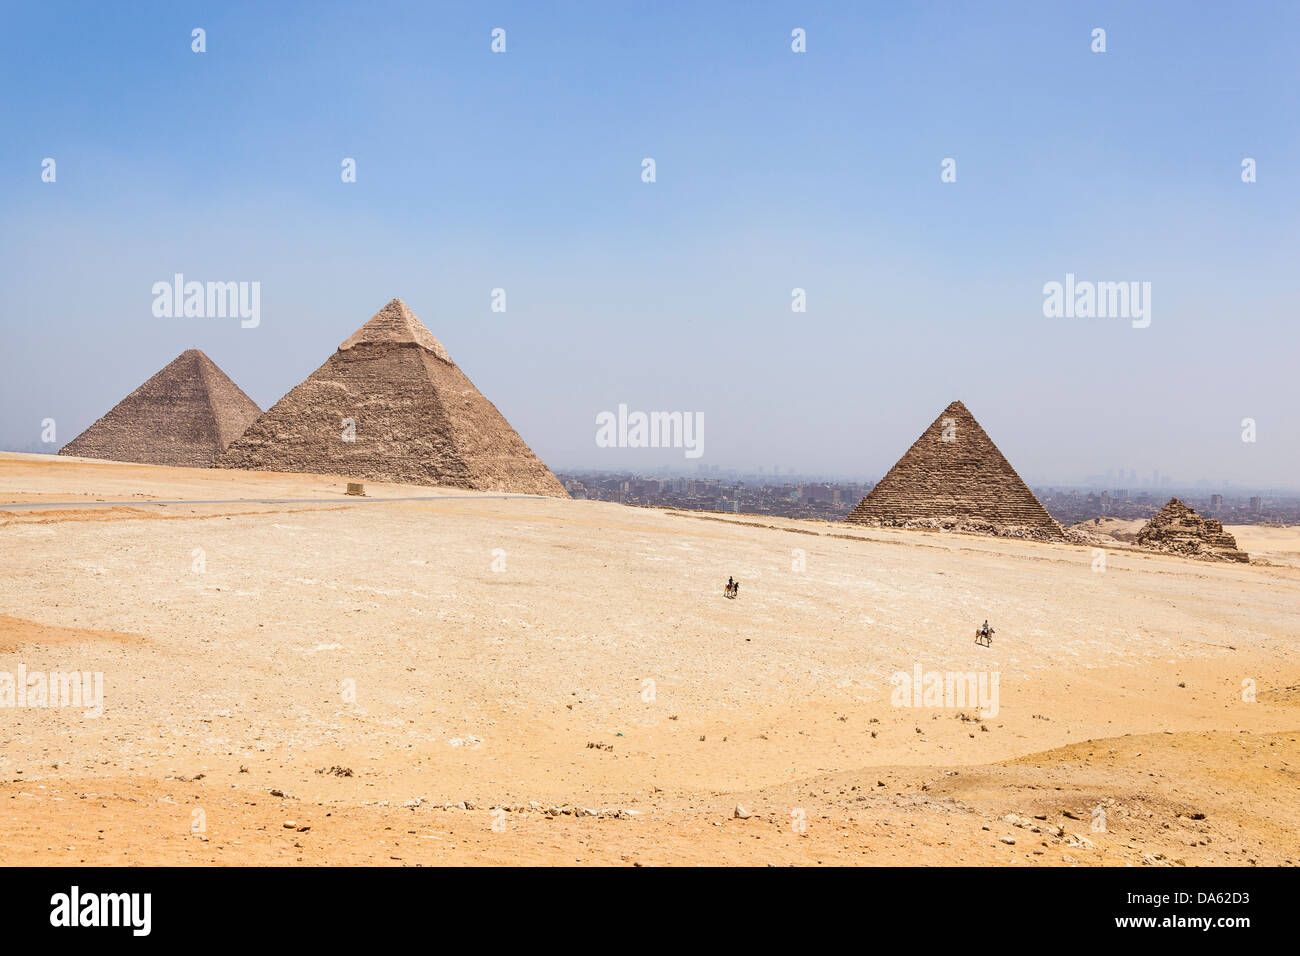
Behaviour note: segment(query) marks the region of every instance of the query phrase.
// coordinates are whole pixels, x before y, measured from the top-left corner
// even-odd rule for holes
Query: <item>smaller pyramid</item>
[[[182,353],[59,451],[61,455],[150,464],[207,467],[261,414],[261,410],[237,385],[200,350],[191,349]]]
[[[929,528],[1041,540],[1063,540],[1066,534],[1029,489],[962,402],[953,401],[844,520],[852,523],[909,528]]]
[[[1176,497],[1172,497],[1137,534],[1136,540],[1139,545],[1153,550],[1210,560],[1249,562],[1249,554],[1238,549],[1235,538],[1224,530],[1220,521],[1203,517]]]

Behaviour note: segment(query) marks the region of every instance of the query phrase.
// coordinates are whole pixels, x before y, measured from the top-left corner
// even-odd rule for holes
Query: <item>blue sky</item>
[[[706,3],[533,2],[427,4],[7,4],[0,46],[0,253],[6,266],[0,278],[0,447],[38,449],[43,418],[55,418],[62,445],[185,348],[200,347],[264,408],[275,402],[391,297],[401,296],[552,468],[695,467],[678,452],[596,448],[595,415],[618,406],[705,414],[705,463],[878,478],[952,398],[962,399],[1029,481],[1069,481],[1113,467],[1250,486],[1300,487],[1299,347],[1295,284],[1300,256],[1300,4]],[[255,330],[226,319],[155,319],[150,288],[178,272],[195,281],[260,281],[263,319]],[[1044,318],[1042,286],[1069,273],[1095,281],[1151,282],[1152,321]],[[357,183],[340,182],[342,158],[356,158]],[[807,313],[790,311],[792,288],[807,289]],[[943,158],[957,160],[957,182],[939,182]],[[1258,182],[1241,182],[1242,158],[1257,160]],[[492,288],[507,290],[507,312],[490,311]],[[207,52],[191,53],[192,28],[206,29]],[[807,53],[790,51],[793,28],[807,30]],[[507,53],[490,52],[494,27],[506,29]],[[1106,53],[1090,51],[1092,28],[1106,29]],[[642,158],[656,159],[657,182],[641,182]],[[1240,441],[1244,417],[1257,420],[1257,442]],[[57,160],[57,182],[41,182],[43,158]]]

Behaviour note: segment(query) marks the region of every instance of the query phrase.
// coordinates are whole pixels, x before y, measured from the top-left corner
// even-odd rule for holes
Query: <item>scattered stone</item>
[[[1137,534],[1136,540],[1139,545],[1153,550],[1206,560],[1216,560],[1249,563],[1249,554],[1238,549],[1234,536],[1225,532],[1220,521],[1203,517],[1174,496],[1156,514]]]

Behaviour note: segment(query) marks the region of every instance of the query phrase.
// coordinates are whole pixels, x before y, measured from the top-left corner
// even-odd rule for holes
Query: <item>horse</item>
[[[975,634],[975,643],[985,647],[991,647],[994,630],[991,626],[982,626],[976,629]]]

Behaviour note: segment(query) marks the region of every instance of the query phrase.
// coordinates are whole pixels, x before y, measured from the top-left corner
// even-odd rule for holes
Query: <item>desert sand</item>
[[[1093,546],[626,507],[605,503],[366,483],[367,499],[344,498],[346,477],[209,470],[0,454],[0,670],[103,672],[103,716],[75,708],[0,707],[0,864],[635,864],[1290,865],[1300,860],[1300,528],[1228,529],[1261,563],[1217,564],[1143,552],[1117,540],[1099,571]],[[922,669],[998,674],[996,714],[972,706],[894,707],[892,676]],[[973,629],[987,617],[997,630],[990,649],[974,644]],[[737,601],[721,596],[728,574],[743,582]]]

